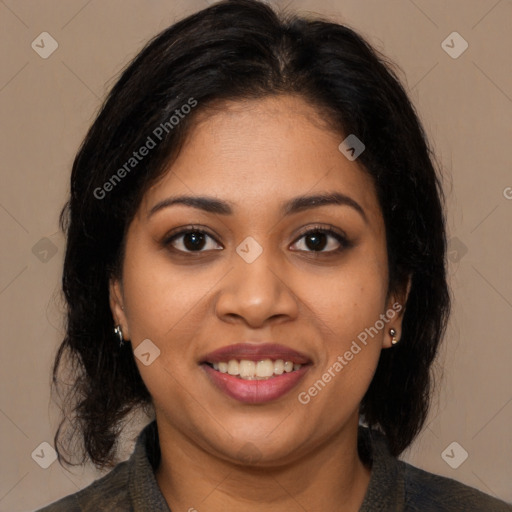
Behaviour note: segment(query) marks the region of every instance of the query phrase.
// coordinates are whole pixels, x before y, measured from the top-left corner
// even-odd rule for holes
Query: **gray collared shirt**
[[[360,512],[512,512],[512,506],[454,480],[423,471],[393,457],[389,452],[384,436],[378,431],[359,426],[359,449],[362,459],[371,462],[371,478]],[[145,427],[139,435],[133,452],[129,459],[119,464],[109,473],[75,494],[70,495],[35,512],[171,512],[158,486],[154,472],[160,461],[160,452],[156,422],[154,421]]]

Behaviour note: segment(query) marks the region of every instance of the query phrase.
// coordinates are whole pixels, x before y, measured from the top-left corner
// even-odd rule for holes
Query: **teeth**
[[[246,360],[242,360],[239,364],[239,369],[240,377],[245,378],[254,377],[256,373],[256,363],[253,361]]]
[[[231,360],[228,362],[227,373],[234,376],[239,375],[239,365],[238,361],[234,360]]]
[[[274,374],[279,375],[281,375],[284,371],[284,361],[282,360],[278,360],[274,362]]]
[[[295,364],[291,361],[265,359],[257,362],[246,360],[239,361],[232,359],[227,362],[212,363],[213,368],[222,373],[227,373],[230,375],[237,376],[245,380],[262,380],[270,378],[277,375],[281,375],[286,372],[287,373],[301,369],[302,364]]]
[[[270,377],[273,375],[274,369],[274,363],[269,359],[265,359],[267,360],[260,361],[257,363],[256,368],[256,376],[259,377]]]

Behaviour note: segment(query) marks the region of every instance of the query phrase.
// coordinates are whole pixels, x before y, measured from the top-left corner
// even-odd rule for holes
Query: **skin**
[[[363,464],[357,453],[358,408],[375,372],[381,350],[391,347],[390,327],[401,333],[401,315],[397,315],[306,405],[299,403],[298,392],[307,391],[350,347],[359,334],[404,297],[389,295],[385,227],[373,182],[356,161],[351,162],[337,149],[344,137],[328,128],[315,109],[301,98],[287,95],[225,104],[223,108],[201,113],[181,152],[161,181],[147,192],[128,230],[122,280],[111,279],[110,292],[112,314],[134,349],[148,337],[162,352],[149,367],[136,360],[140,373],[153,399],[163,459],[155,474],[163,494],[172,510],[239,511],[359,510],[370,479],[370,469]],[[198,362],[208,352],[243,340],[280,343],[305,353],[313,363],[298,387],[276,401],[257,405],[243,404],[229,397],[212,385]],[[280,205],[294,197],[322,192],[340,192],[360,204],[365,216],[349,205],[326,205],[283,216]],[[232,203],[232,215],[211,213],[184,205],[172,205],[147,216],[155,205],[166,198],[182,194],[211,196]],[[301,229],[331,226],[346,233],[350,244],[344,246],[329,234],[317,250]],[[210,234],[194,253],[182,236],[165,246],[166,235],[198,225]],[[235,250],[248,235],[254,238],[264,251],[253,263],[247,263]],[[255,454],[253,462],[246,462],[247,450]]]

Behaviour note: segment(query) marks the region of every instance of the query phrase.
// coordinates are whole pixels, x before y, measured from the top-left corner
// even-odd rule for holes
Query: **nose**
[[[221,282],[222,286],[218,294],[216,304],[216,315],[225,322],[244,322],[252,328],[258,328],[270,322],[285,322],[297,317],[298,303],[293,290],[293,283],[287,281],[286,274],[269,251],[264,250],[256,260],[249,263],[235,253],[233,257],[233,263],[234,267]]]

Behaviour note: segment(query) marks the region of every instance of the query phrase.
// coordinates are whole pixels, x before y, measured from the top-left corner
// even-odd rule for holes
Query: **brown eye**
[[[308,252],[329,253],[333,253],[344,249],[349,245],[345,236],[331,229],[321,228],[313,228],[303,233],[299,239],[304,241],[301,246],[306,248],[297,249],[299,250]],[[296,245],[299,242],[295,242]]]
[[[170,246],[177,251],[182,252],[204,252],[207,250],[218,250],[219,246],[215,242],[214,238],[205,231],[201,229],[190,229],[186,230],[183,230],[165,239],[163,243],[166,247]],[[214,242],[214,243],[208,241],[210,240]]]

